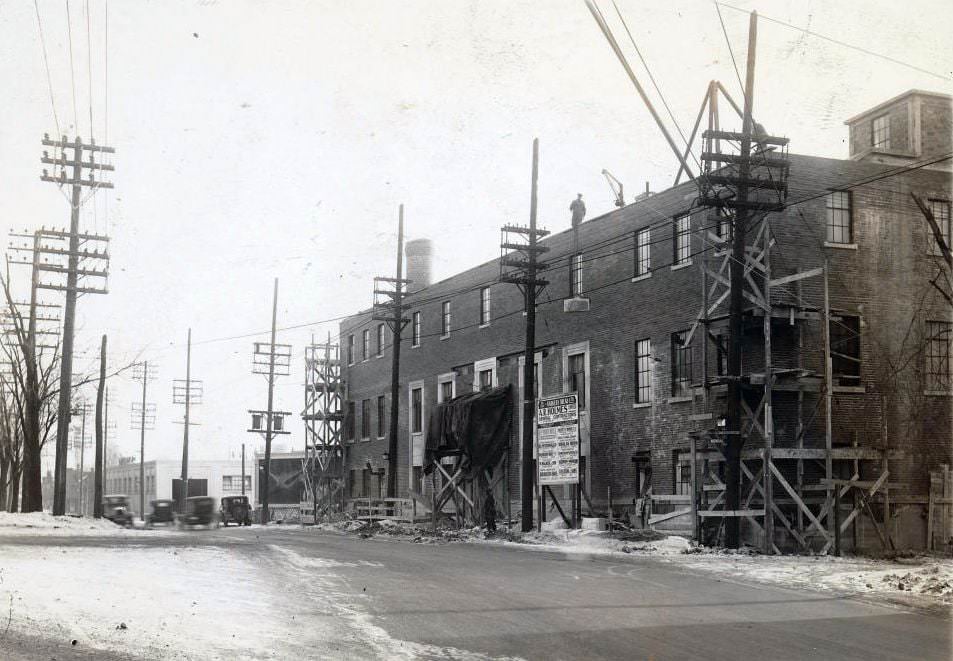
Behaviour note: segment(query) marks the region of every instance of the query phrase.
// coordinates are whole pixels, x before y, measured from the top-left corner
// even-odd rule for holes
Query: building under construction
[[[581,467],[579,496],[555,487],[546,516],[568,518],[570,500],[586,515],[618,517],[635,523],[685,531],[713,544],[723,540],[726,520],[739,520],[743,538],[772,552],[944,547],[952,535],[950,466],[953,462],[950,275],[943,248],[950,241],[951,97],[912,90],[850,119],[850,158],[834,159],[788,153],[788,141],[755,128],[751,160],[757,165],[742,178],[732,164],[734,133],[722,129],[709,112],[697,177],[591,220],[543,239],[546,287],[537,302],[536,344],[538,396],[576,392],[579,398]],[[497,259],[433,284],[418,241],[406,277],[415,284],[405,300],[409,331],[403,334],[400,368],[398,494],[426,506],[424,495],[439,487],[426,476],[424,445],[431,412],[439,402],[473,391],[511,384],[513,417],[509,445],[494,482],[501,517],[519,500],[522,395],[523,297],[515,286],[501,282]],[[389,331],[368,309],[341,322],[344,472],[348,498],[384,496],[391,372]],[[725,505],[729,331],[728,326],[732,230],[739,182],[752,190],[744,238],[741,401],[740,499],[735,509]],[[919,204],[926,206],[943,240],[934,233]],[[585,298],[588,305],[564,305]]]

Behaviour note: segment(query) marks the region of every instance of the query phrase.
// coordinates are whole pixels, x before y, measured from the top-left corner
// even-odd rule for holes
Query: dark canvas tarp
[[[462,395],[438,405],[431,416],[426,442],[426,473],[432,471],[432,460],[460,450],[469,460],[468,473],[470,477],[477,475],[482,469],[495,466],[503,455],[509,442],[512,400],[510,386],[506,385],[488,390]]]

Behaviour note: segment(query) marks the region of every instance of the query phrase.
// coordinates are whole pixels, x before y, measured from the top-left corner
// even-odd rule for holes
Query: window
[[[568,358],[568,372],[569,392],[577,393],[578,410],[583,412],[586,408],[586,380],[585,361],[586,355],[583,353],[570,355]]]
[[[691,395],[691,386],[693,375],[692,352],[691,345],[684,344],[688,338],[689,330],[672,333],[671,340],[672,384],[671,392],[673,397],[687,397]]]
[[[673,266],[676,266],[691,263],[691,247],[690,243],[691,221],[690,215],[686,214],[675,218],[673,226]]]
[[[493,386],[492,369],[485,369],[480,371],[478,375],[479,389],[481,391],[490,390]]]
[[[371,414],[370,399],[364,399],[361,403],[361,437],[364,441],[370,438],[371,426]]]
[[[423,416],[422,403],[422,388],[414,388],[412,391],[412,399],[411,432],[415,434],[422,433],[422,420]]]
[[[831,191],[826,198],[826,239],[828,243],[849,244],[853,243],[851,211],[851,191]]]
[[[362,360],[367,360],[370,356],[370,329],[364,329],[362,335]]]
[[[444,301],[442,304],[441,331],[441,335],[444,337],[449,337],[451,326],[451,318],[450,301]]]
[[[890,127],[889,116],[884,115],[873,119],[872,124],[872,147],[882,149],[890,149]]]
[[[953,382],[951,382],[951,366],[950,359],[951,339],[953,339],[953,323],[941,321],[926,321],[926,390],[933,392],[950,392],[953,388]]]
[[[440,402],[445,402],[451,400],[453,397],[453,381],[446,381],[441,383],[440,384],[439,394],[440,398]]]
[[[345,440],[354,440],[355,425],[354,421],[355,415],[355,403],[352,401],[348,401],[347,406],[344,423],[344,432]]]
[[[951,248],[951,206],[949,201],[939,200],[929,200],[930,209],[939,228],[942,237],[948,248]],[[928,228],[929,237],[930,253],[940,255],[941,251],[932,228]]]
[[[242,490],[242,476],[238,475],[223,475],[222,480],[223,480],[222,489],[224,491],[229,491],[238,492]],[[245,491],[251,491],[251,475],[244,475],[244,481]]]
[[[833,380],[835,386],[855,386],[860,384],[861,368],[860,328],[859,317],[853,316],[831,317],[829,330],[830,336],[830,346]]]
[[[582,284],[581,280],[582,274],[582,267],[583,263],[581,254],[577,254],[572,257],[572,261],[570,275],[570,296],[580,296],[582,292]]]
[[[263,415],[258,413],[254,413],[256,414],[252,414],[252,430],[263,430],[262,421]]]
[[[377,397],[377,434],[378,438],[383,438],[385,435],[386,418],[385,407],[386,407],[384,394]]]
[[[491,315],[490,317],[491,308],[490,287],[483,287],[480,291],[481,300],[480,311],[480,325],[486,325],[490,323]]]
[[[691,495],[691,465],[689,459],[680,459],[680,454],[689,454],[682,450],[673,451],[674,481],[674,489],[675,495]]]
[[[412,320],[412,346],[416,347],[420,346],[421,334],[421,312],[418,311],[413,313]]]
[[[379,324],[377,327],[376,336],[377,340],[376,353],[377,356],[383,356],[384,343],[385,339],[384,330],[384,324]]]
[[[710,218],[710,222],[714,225],[714,233],[719,237],[728,241],[731,235],[732,217],[726,209],[714,209],[713,214]]]
[[[649,339],[645,339],[636,341],[636,403],[648,403],[652,401],[651,364],[651,343]]]
[[[635,269],[635,277],[649,275],[651,268],[651,230],[647,228],[636,232]]]
[[[355,339],[353,334],[348,336],[347,343],[347,361],[348,365],[352,365],[354,362],[354,349]]]
[[[278,414],[274,414],[272,421],[272,431],[283,431],[283,426],[284,416]]]

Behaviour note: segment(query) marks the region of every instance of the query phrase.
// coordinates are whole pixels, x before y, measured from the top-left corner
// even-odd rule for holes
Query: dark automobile
[[[251,526],[251,510],[247,496],[226,496],[221,498],[220,505],[220,518],[222,525],[227,526],[231,522],[247,526]]]
[[[129,527],[133,525],[133,517],[129,509],[129,500],[126,495],[107,495],[103,497],[103,517],[112,521],[118,525]]]
[[[210,528],[217,525],[215,507],[215,499],[207,496],[196,496],[187,498],[185,513],[180,516],[179,521],[179,527],[202,526],[207,526]]]
[[[174,505],[174,501],[163,499],[149,501],[153,511],[149,515],[146,521],[146,525],[150,527],[159,524],[175,524]]]

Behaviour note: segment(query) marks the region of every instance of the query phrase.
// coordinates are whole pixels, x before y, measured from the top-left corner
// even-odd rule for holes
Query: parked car
[[[179,518],[179,527],[184,528],[195,526],[217,527],[216,513],[215,508],[215,499],[208,496],[195,496],[187,498],[185,512]]]
[[[133,524],[133,517],[129,509],[129,498],[125,495],[116,494],[103,496],[103,517],[119,525],[130,528]]]
[[[152,511],[148,516],[146,520],[146,526],[151,527],[157,524],[167,524],[172,525],[175,523],[174,504],[174,500],[161,499],[150,501]]]
[[[251,510],[247,496],[242,495],[240,496],[226,496],[221,498],[219,515],[222,525],[227,527],[230,521],[240,525],[251,526]]]

